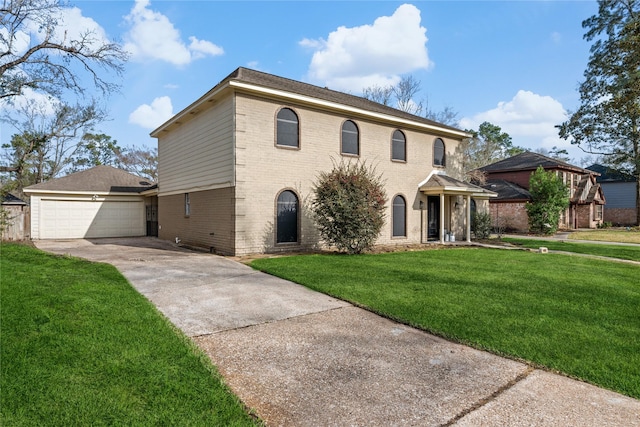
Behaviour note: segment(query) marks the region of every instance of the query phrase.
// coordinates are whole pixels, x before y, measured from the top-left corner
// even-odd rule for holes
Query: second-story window
[[[392,136],[391,147],[391,159],[398,161],[406,161],[406,139],[404,133],[399,130],[395,130]]]
[[[359,134],[357,125],[351,120],[348,120],[343,123],[342,127],[341,144],[341,153],[349,155],[359,155]]]
[[[441,138],[437,138],[434,142],[433,153],[433,162],[434,166],[446,166],[446,159],[445,146],[444,142]]]
[[[292,110],[288,108],[283,108],[278,112],[277,116],[276,145],[281,146],[299,148],[299,122],[297,114]]]

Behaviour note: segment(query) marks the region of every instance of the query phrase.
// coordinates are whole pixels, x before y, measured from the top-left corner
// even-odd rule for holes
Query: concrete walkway
[[[270,426],[636,426],[640,426],[640,401],[514,361],[446,341],[289,282],[253,270],[245,265],[218,256],[188,251],[154,238],[37,241],[35,245],[46,251],[114,264],[131,283],[206,352],[239,398]]]

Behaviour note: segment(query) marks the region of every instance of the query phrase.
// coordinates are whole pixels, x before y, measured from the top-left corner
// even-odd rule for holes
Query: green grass
[[[0,261],[1,335],[0,358],[0,415],[3,425],[11,426],[114,425],[187,425],[200,426],[223,425],[256,425],[239,401],[223,384],[219,375],[206,356],[159,313],[151,303],[133,289],[114,267],[73,258],[50,255],[28,246],[12,244],[2,244]]]
[[[640,244],[640,227],[630,227],[628,231],[627,228],[603,229],[584,231],[574,231],[569,235],[569,239],[576,240],[587,240],[612,242],[631,243]]]
[[[253,260],[251,265],[256,268],[365,307],[375,312],[462,343],[543,366],[640,399],[640,267],[623,263],[553,254],[474,248],[453,249],[351,256],[329,255],[308,255]]]
[[[542,246],[546,247],[550,250],[562,251],[615,258],[636,261],[640,261],[640,246],[609,245],[596,243],[592,244],[588,243],[580,243],[568,241],[557,241],[541,240],[521,238],[505,238],[500,239],[503,241],[528,248],[538,248]]]

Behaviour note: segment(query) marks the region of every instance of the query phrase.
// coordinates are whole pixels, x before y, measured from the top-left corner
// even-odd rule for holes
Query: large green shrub
[[[351,254],[360,253],[372,247],[381,230],[385,220],[385,214],[386,194],[384,190],[381,176],[376,174],[375,169],[359,162],[341,162],[329,172],[321,172],[314,187],[315,199],[312,204],[313,215],[322,238],[325,242],[336,247],[339,251]]]
[[[529,185],[529,191],[532,197],[532,201],[527,203],[526,207],[528,215],[530,231],[539,234],[554,234],[557,230],[561,213],[569,206],[569,190],[560,177],[552,171],[547,172],[540,166],[535,172],[531,174]]]

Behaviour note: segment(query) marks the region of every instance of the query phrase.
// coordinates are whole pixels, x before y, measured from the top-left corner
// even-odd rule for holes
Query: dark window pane
[[[350,154],[357,155],[359,154],[358,145],[358,129],[354,122],[350,121],[346,121],[343,125],[342,130],[342,154]]]
[[[393,210],[392,214],[393,218],[393,236],[406,236],[406,204],[404,198],[401,196],[396,196],[393,200]]]
[[[277,205],[277,243],[288,243],[297,242],[298,238],[298,198],[293,192],[288,190],[283,192],[278,196]]]
[[[299,128],[298,117],[291,109],[283,108],[278,112],[277,119],[277,145],[296,147],[299,147]]]
[[[406,161],[406,142],[404,134],[401,131],[397,130],[393,133],[392,142],[392,160],[399,160]]]
[[[444,143],[442,139],[439,138],[435,140],[434,145],[434,165],[441,166],[445,166],[445,148]]]

